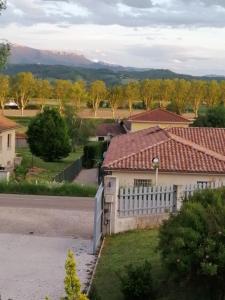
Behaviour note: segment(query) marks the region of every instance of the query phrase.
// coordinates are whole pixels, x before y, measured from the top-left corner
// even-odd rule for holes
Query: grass
[[[28,167],[28,169],[32,167],[32,161],[33,163],[33,167],[37,170],[36,174],[28,175],[28,181],[29,179],[40,180],[44,180],[51,181],[56,175],[82,156],[83,152],[83,147],[79,147],[76,152],[73,152],[66,158],[56,162],[46,162],[41,159],[37,157],[33,156],[32,160],[32,155],[28,147],[24,148],[17,149],[17,151],[18,155],[22,157],[22,162],[21,167],[27,169]]]
[[[58,196],[89,197],[94,197],[96,193],[96,187],[79,185],[74,183],[72,184],[64,183],[66,184],[50,183],[52,184],[46,183],[37,184],[30,182],[19,182],[19,183],[11,181],[8,183],[1,181],[0,182],[0,193],[13,194],[17,194],[40,195]]]
[[[96,288],[98,293],[102,300],[123,300],[123,297],[120,291],[120,282],[117,274],[121,272],[126,264],[138,264],[148,260],[152,263],[152,269],[154,276],[156,279],[160,277],[161,268],[160,257],[157,251],[158,241],[158,230],[145,230],[143,231],[134,231],[116,235],[106,238],[105,243],[97,269],[94,281],[94,285]]]
[[[16,130],[18,132],[25,133],[27,130],[29,124],[32,119],[32,117],[14,117],[10,116],[12,117],[7,117],[17,123],[20,127]]]

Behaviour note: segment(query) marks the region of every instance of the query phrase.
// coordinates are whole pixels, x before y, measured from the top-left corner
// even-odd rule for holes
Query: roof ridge
[[[131,121],[136,119],[136,118],[141,116],[147,113],[151,113],[155,111],[162,111],[179,118],[183,119],[183,121],[190,122],[190,120],[181,115],[176,113],[160,107],[158,108],[156,108],[151,110],[147,110],[143,112],[139,113],[129,117],[128,120],[132,120]]]
[[[135,155],[143,152],[154,147],[162,144],[169,141],[170,139],[171,141],[171,138],[169,134],[163,129],[160,129],[165,132],[165,134],[168,138],[168,139],[161,141],[158,142],[153,145],[148,146],[144,148],[141,150],[137,150],[137,151],[124,156],[111,162],[107,165],[110,166],[112,164],[120,162],[122,160],[127,159]]]
[[[168,134],[171,138],[172,139],[185,145],[191,147],[196,150],[202,152],[215,158],[221,161],[224,161],[225,163],[225,156],[219,153],[209,149],[205,147],[195,143],[185,138],[180,137],[175,134],[170,133],[172,132],[167,131]]]

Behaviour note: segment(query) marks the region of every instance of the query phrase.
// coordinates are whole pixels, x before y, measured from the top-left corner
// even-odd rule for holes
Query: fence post
[[[175,186],[176,188],[176,211],[179,211],[181,209],[183,202],[184,190],[184,186],[182,185],[177,185]]]

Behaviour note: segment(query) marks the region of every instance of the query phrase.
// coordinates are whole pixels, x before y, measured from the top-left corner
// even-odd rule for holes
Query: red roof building
[[[146,177],[153,179],[155,171],[152,164],[153,158],[157,157],[159,160],[159,175],[161,172],[162,183],[173,183],[174,177],[172,179],[171,175],[176,175],[178,181],[182,178],[182,182],[190,182],[190,177],[184,177],[192,174],[191,183],[199,181],[212,181],[211,176],[221,176],[225,178],[225,129],[209,128],[177,128],[163,129],[159,127],[155,127],[119,136],[112,139],[103,164],[104,169],[113,173],[120,174],[120,178],[123,173],[129,173],[130,183],[135,178],[141,176],[142,179]]]
[[[132,132],[152,127],[158,126],[162,128],[179,127],[187,127],[190,125],[191,121],[185,118],[184,117],[173,112],[171,112],[161,108],[151,110],[134,115],[129,118],[129,120],[131,123],[131,130]]]

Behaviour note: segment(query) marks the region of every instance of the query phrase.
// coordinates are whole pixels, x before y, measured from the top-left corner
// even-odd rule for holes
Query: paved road
[[[78,175],[75,179],[74,182],[81,184],[93,185],[97,186],[98,184],[98,172],[97,168],[93,168],[91,169],[82,169]]]
[[[21,234],[28,234],[31,232],[35,235],[41,236],[58,237],[64,237],[83,238],[88,239],[92,238],[93,233],[94,213],[94,198],[62,197],[46,196],[14,195],[0,194],[0,233]]]
[[[53,209],[70,210],[89,211],[93,211],[94,207],[94,198],[76,197],[60,197],[54,196],[24,195],[2,194],[0,194],[0,207],[11,207],[36,208]]]

